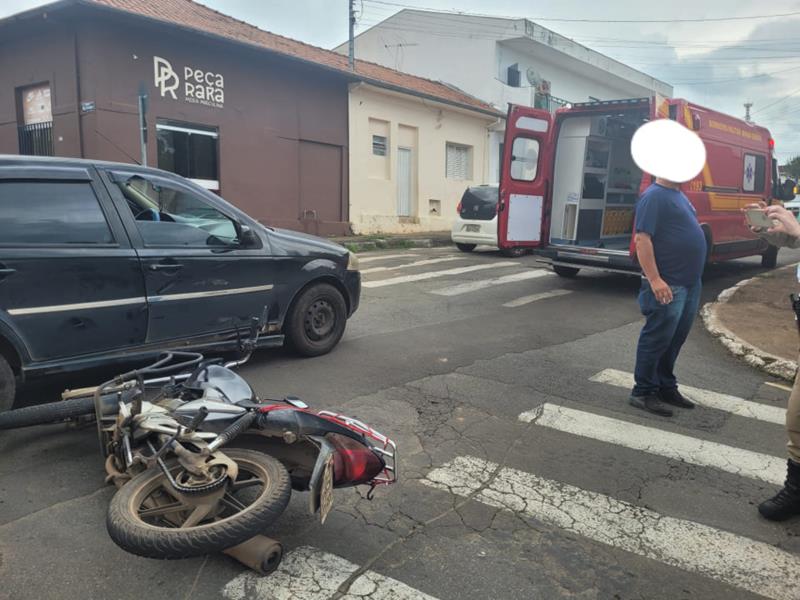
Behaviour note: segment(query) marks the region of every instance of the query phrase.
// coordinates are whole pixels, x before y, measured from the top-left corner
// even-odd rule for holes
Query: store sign
[[[162,57],[154,56],[154,85],[159,91],[162,98],[168,96],[177,101],[180,95],[185,102],[220,108],[224,107],[224,75],[191,66],[183,66],[183,80],[173,67],[171,63]]]

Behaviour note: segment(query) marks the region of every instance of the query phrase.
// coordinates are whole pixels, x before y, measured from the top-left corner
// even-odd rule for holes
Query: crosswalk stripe
[[[419,260],[414,262],[391,266],[380,266],[361,270],[362,275],[374,272],[387,271],[423,266],[445,262],[449,262],[459,260],[464,260],[468,257],[460,256],[448,256],[439,258]]]
[[[473,499],[492,507],[511,510],[592,540],[720,581],[777,600],[797,599],[797,583],[800,579],[800,558],[770,545],[691,521],[671,517],[600,494],[510,468],[500,468],[495,464],[476,457],[461,456],[441,467],[430,471],[421,483],[462,496],[474,495]]]
[[[785,474],[785,460],[772,456],[650,427],[548,403],[544,403],[535,409],[519,414],[519,420],[565,432],[700,466],[710,467],[774,484],[782,485]]]
[[[567,295],[573,292],[569,290],[552,290],[552,291],[535,294],[521,297],[501,305],[504,307],[514,308],[526,305],[540,300]]]
[[[772,387],[783,390],[784,391],[792,392],[793,388],[792,387],[777,383],[766,381],[765,384]]]
[[[680,385],[680,391],[689,399],[699,405],[727,412],[740,416],[781,425],[785,424],[785,409],[750,401],[734,396],[688,386]],[[590,378],[590,381],[608,384],[629,389],[635,384],[633,374],[613,369],[605,369]]]
[[[362,287],[370,288],[374,288],[405,283],[420,281],[453,275],[458,275],[474,271],[514,266],[518,266],[521,263],[508,261],[495,262],[468,266],[438,271],[432,271],[410,275],[402,276],[379,280],[367,281],[362,281]]]
[[[224,586],[222,594],[226,600],[328,600],[337,592],[337,588],[360,567],[338,556],[307,546],[297,548],[286,554],[277,570],[269,576],[262,576],[248,571],[237,576]],[[348,593],[338,596],[343,600],[362,600],[367,597],[374,600],[437,600],[396,580],[368,570],[352,582]]]
[[[489,279],[471,281],[453,286],[435,290],[430,293],[443,296],[455,296],[505,284],[518,282],[548,276],[553,275],[552,272],[544,270],[534,270],[529,270]]]
[[[376,261],[393,259],[400,258],[414,258],[418,255],[414,254],[406,253],[404,254],[391,254],[372,256],[368,256],[362,257],[362,255],[359,255],[359,264],[367,263]]]

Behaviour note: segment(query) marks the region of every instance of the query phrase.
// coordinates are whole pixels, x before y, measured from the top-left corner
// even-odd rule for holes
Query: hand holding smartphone
[[[765,231],[774,227],[775,225],[774,220],[767,216],[763,210],[758,208],[749,208],[745,210],[745,216],[748,223],[753,230],[758,230]]]

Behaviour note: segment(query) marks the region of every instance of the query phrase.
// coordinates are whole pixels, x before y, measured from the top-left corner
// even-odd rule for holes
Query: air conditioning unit
[[[608,122],[607,117],[596,117],[592,118],[590,131],[590,135],[594,136],[603,137],[607,136]]]

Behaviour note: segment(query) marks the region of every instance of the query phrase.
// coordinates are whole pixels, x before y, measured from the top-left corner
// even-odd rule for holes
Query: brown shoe
[[[662,402],[681,408],[688,409],[692,409],[696,406],[679,392],[677,388],[665,388],[660,390],[658,395]]]
[[[663,405],[658,395],[655,394],[642,395],[644,396],[631,395],[628,402],[633,406],[660,416],[669,417],[673,416],[673,411],[667,407]]]

